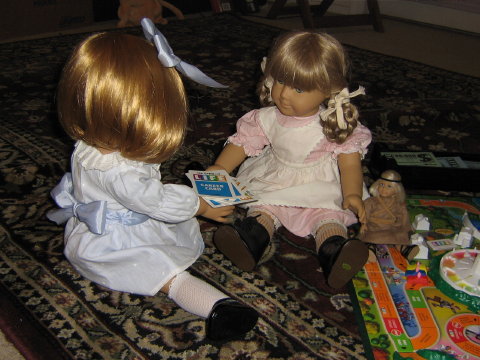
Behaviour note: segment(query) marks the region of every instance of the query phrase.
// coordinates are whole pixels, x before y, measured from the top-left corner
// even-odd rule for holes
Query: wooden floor
[[[374,31],[372,26],[331,27],[317,30],[327,32],[346,44],[388,55],[407,59],[459,73],[480,77],[480,66],[478,60],[480,52],[480,35],[463,32],[397,19],[383,17],[383,24],[385,31],[381,33]],[[270,6],[268,2],[266,6],[261,7],[260,12],[250,16],[244,16],[249,20],[259,22],[286,29],[299,29],[303,27],[300,15],[290,15],[280,16],[276,19],[268,19],[267,14]],[[116,26],[117,20],[112,20],[93,24],[87,27],[72,30],[61,33],[84,32],[108,29]],[[60,35],[57,32],[7,40],[12,41]],[[211,16],[211,12],[187,15],[188,16]]]
[[[375,32],[372,26],[362,26],[326,28],[317,30],[326,32],[334,36],[343,43],[365,49],[388,55],[415,61],[459,73],[480,77],[480,64],[479,60],[480,48],[480,35],[447,29],[424,24],[410,22],[403,20],[383,17],[383,24],[385,29],[383,33]],[[268,8],[263,7],[260,13],[246,17],[251,20],[287,29],[299,29],[303,28],[300,16],[285,15],[273,20],[267,18]]]

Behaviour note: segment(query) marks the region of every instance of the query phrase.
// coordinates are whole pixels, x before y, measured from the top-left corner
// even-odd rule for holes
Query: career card
[[[190,180],[196,193],[200,196],[212,207],[218,207],[232,205],[236,205],[247,202],[256,201],[255,197],[248,191],[244,185],[240,183],[237,179],[230,177],[226,171],[213,171],[209,172],[203,171],[191,171],[186,174]]]
[[[194,189],[200,196],[227,197],[232,197],[236,196],[231,184],[228,173],[222,170],[222,171],[207,172],[203,171],[190,171],[187,175],[191,181]]]

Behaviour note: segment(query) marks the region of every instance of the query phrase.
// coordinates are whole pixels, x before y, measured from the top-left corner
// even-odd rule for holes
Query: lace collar
[[[130,166],[136,167],[140,167],[145,164],[142,162],[131,160],[125,158],[118,152],[114,152],[107,154],[103,154],[94,147],[91,146],[82,141],[78,141],[75,145],[75,154],[78,159],[79,163],[87,170],[95,170],[106,171],[118,166],[122,164],[126,164]]]
[[[277,107],[276,110],[276,114],[278,122],[284,127],[291,128],[302,127],[307,125],[315,121],[319,123],[319,115],[320,111],[324,109],[323,105],[321,105],[317,113],[313,115],[305,117],[299,117],[283,115]]]

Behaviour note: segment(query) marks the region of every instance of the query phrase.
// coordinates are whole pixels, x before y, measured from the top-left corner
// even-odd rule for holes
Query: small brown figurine
[[[360,232],[360,239],[366,243],[375,244],[390,244],[395,246],[407,260],[411,260],[419,253],[419,248],[415,245],[411,245],[410,236],[413,231],[406,206],[405,201],[405,191],[401,182],[401,177],[399,173],[393,170],[386,170],[381,175],[371,186],[369,190],[372,196],[364,201],[366,216],[366,221],[362,226]],[[373,256],[369,256],[369,261],[373,260]]]

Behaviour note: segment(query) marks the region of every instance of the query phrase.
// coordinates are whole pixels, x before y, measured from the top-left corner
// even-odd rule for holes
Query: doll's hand
[[[200,197],[200,204],[199,209],[197,212],[197,216],[202,216],[215,221],[223,223],[229,222],[232,220],[227,217],[233,213],[235,206],[226,206],[215,208],[211,207],[207,202]]]
[[[212,171],[225,170],[225,168],[219,165],[215,165],[215,164],[210,166],[204,171]]]
[[[344,209],[349,209],[355,213],[362,224],[366,224],[366,214],[364,204],[362,199],[359,195],[353,194],[352,195],[348,195],[344,198],[343,203],[342,205]]]

